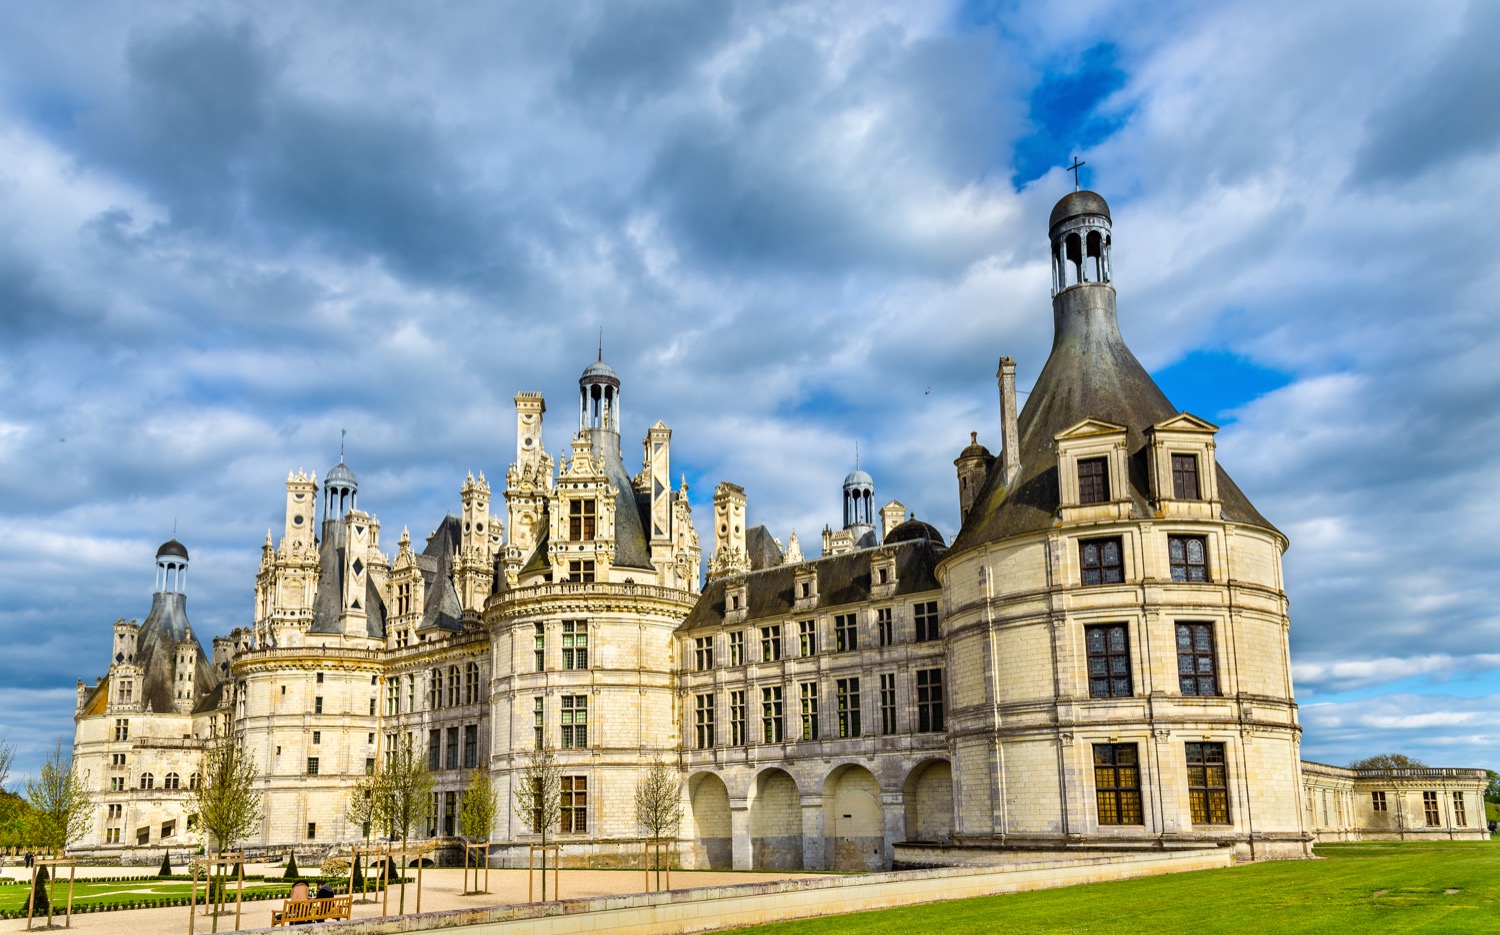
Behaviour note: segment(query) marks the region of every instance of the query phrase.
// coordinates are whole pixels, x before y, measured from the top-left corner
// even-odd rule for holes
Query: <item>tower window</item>
[[[569,581],[577,583],[593,583],[595,579],[595,562],[590,560],[569,561]]]
[[[1168,536],[1168,542],[1171,579],[1175,582],[1209,582],[1206,561],[1206,543],[1203,536]]]
[[[1123,623],[1085,627],[1090,696],[1094,698],[1127,697],[1133,694],[1133,689],[1130,668],[1129,645],[1127,629]]]
[[[569,538],[574,541],[591,540],[595,538],[596,526],[597,501],[589,499],[587,500],[572,500],[569,504]]]
[[[1196,454],[1171,454],[1174,498],[1180,500],[1197,500],[1201,497],[1198,476],[1198,464]]]
[[[1082,582],[1085,586],[1123,583],[1122,543],[1120,538],[1103,539],[1085,540],[1080,543],[1080,560]]]
[[[588,728],[587,695],[564,695],[561,699],[561,745],[563,749],[585,748],[588,744]]]
[[[1093,749],[1098,820],[1101,825],[1137,825],[1143,823],[1143,815],[1137,745],[1133,744],[1094,744]]]
[[[1080,504],[1088,504],[1108,502],[1110,498],[1107,458],[1102,457],[1079,460],[1077,466]]]
[[[588,669],[588,622],[581,620],[567,620],[562,622],[562,648],[564,669]]]
[[[1182,695],[1216,695],[1220,693],[1216,678],[1213,630],[1212,625],[1207,623],[1177,623],[1176,636],[1180,687]]]
[[[1229,824],[1227,801],[1227,780],[1224,743],[1186,743],[1186,755],[1191,816],[1193,822],[1199,824]]]

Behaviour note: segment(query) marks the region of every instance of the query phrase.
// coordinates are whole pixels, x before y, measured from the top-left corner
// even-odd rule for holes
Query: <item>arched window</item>
[[[190,775],[189,784],[189,790],[197,790],[201,784],[201,774],[195,772]]]
[[[430,672],[429,694],[428,701],[429,705],[429,709],[436,709],[441,706],[442,698],[442,669],[436,668]]]
[[[147,772],[141,774],[140,787],[143,790],[150,790],[154,788],[154,777],[152,773]]]
[[[163,788],[169,790],[176,790],[180,788],[180,782],[179,775],[174,772],[169,772],[164,778]]]
[[[467,662],[465,683],[466,693],[466,703],[471,704],[479,702],[479,667],[478,662]]]

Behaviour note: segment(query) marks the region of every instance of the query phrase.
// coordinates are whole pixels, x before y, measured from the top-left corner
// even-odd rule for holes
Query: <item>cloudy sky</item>
[[[75,681],[104,674],[113,620],[147,613],[156,545],[176,533],[192,550],[189,610],[200,635],[249,623],[260,542],[280,518],[286,472],[335,464],[343,428],[364,507],[381,517],[389,547],[405,525],[422,537],[457,503],[464,474],[482,471],[500,486],[514,447],[512,396],[521,389],[548,394],[548,450],[562,451],[574,424],[575,380],[599,341],[623,380],[627,456],[654,419],[667,422],[702,527],[715,482],[745,485],[753,520],[814,547],[858,446],[882,502],[894,497],[951,536],[958,522],[952,461],[972,430],[997,449],[996,356],[1016,356],[1023,390],[1037,375],[1051,342],[1045,217],[1072,181],[1060,167],[1076,156],[1114,211],[1121,330],[1176,404],[1220,423],[1220,460],[1293,543],[1285,562],[1305,757],[1335,763],[1396,749],[1436,764],[1500,767],[1500,578],[1491,554],[1500,520],[1500,354],[1496,310],[1500,147],[1500,5],[1482,2],[954,3],[681,3],[7,3],[0,12],[0,738],[17,742],[22,773],[71,732]]]

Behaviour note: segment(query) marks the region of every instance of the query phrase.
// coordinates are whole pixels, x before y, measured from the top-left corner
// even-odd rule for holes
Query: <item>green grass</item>
[[[1496,933],[1500,925],[1500,845],[1485,842],[1379,843],[1318,846],[1320,860],[1268,862],[1228,868],[967,900],[756,927],[737,931],[759,935],[926,935],[930,933],[1106,935],[1216,933],[1223,935],[1330,933],[1335,935],[1429,933]]]
[[[86,904],[132,900],[145,900],[164,897],[188,897],[192,887],[190,882],[172,881],[154,882],[144,881],[122,882],[81,882],[75,882],[73,903],[75,910]],[[0,910],[24,910],[29,886],[12,884],[0,887]],[[61,912],[66,908],[68,884],[65,876],[51,885],[48,896],[53,900],[54,914]],[[244,893],[247,899],[252,892],[259,893],[270,891],[283,895],[290,890],[290,882],[271,884],[245,884]],[[204,899],[205,884],[199,883],[198,896],[200,901]],[[235,890],[232,883],[228,890],[230,901],[234,899]]]

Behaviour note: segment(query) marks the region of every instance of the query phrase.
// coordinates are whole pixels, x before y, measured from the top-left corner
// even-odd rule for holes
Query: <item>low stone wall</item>
[[[323,930],[348,935],[372,935],[454,929],[473,935],[552,935],[606,930],[617,935],[673,935],[999,894],[1230,866],[1233,854],[1228,847],[1197,850],[1019,861],[1002,867],[933,869],[839,877],[819,877],[624,896],[602,897],[330,923]]]

